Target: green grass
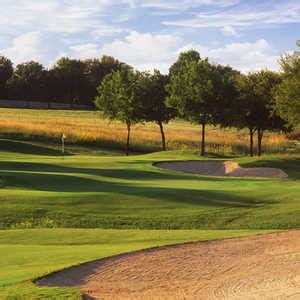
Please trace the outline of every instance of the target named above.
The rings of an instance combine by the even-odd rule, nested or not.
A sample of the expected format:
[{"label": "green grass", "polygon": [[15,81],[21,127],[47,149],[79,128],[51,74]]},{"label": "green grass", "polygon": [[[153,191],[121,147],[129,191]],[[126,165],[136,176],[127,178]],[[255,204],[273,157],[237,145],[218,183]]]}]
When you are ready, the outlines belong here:
[{"label": "green grass", "polygon": [[[5,230],[0,230],[0,299],[81,299],[80,291],[73,289],[36,287],[31,281],[35,278],[57,270],[91,260],[140,249],[183,242],[249,235],[283,229],[300,228],[300,155],[283,155],[265,156],[261,158],[235,157],[226,157],[237,160],[244,167],[267,166],[281,168],[289,174],[289,178],[280,180],[258,179],[218,178],[184,174],[158,169],[152,165],[155,161],[172,160],[199,159],[199,154],[191,151],[175,151],[126,157],[105,151],[86,150],[74,151],[82,154],[68,153],[63,157],[55,147],[10,140],[0,140],[0,227]],[[208,159],[221,159],[222,157],[211,155]]]},{"label": "green grass", "polygon": [[42,146],[25,145],[32,148],[32,154],[24,153],[24,143],[13,142],[13,153],[7,149],[0,153],[0,175],[1,181],[0,196],[1,200],[0,221],[0,228],[68,227],[91,228],[171,229],[285,229],[299,227],[300,223],[300,156],[265,156],[261,158],[242,158],[236,159],[244,166],[272,166],[281,168],[289,174],[289,178],[281,180],[259,179],[216,178],[170,172],[156,168],[152,163],[161,160],[199,158],[198,153],[179,151],[127,157],[113,156],[71,155],[63,157],[47,149],[42,152]]},{"label": "green grass", "polygon": [[34,229],[30,230],[12,230],[0,231],[0,299],[80,299],[81,296],[78,290],[70,288],[48,288],[35,286],[30,280],[51,272],[84,262],[109,256],[146,248],[191,241],[206,240],[219,238],[244,236],[252,234],[264,233],[267,231],[246,231],[232,230],[226,231],[208,230],[204,231],[198,230],[158,231],[136,230],[114,230],[92,229]]}]

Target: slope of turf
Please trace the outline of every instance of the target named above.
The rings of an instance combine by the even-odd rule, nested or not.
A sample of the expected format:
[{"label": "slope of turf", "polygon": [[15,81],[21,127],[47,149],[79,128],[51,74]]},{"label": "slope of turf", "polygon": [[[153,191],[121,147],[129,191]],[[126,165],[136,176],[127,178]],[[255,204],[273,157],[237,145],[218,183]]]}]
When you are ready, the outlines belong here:
[{"label": "slope of turf", "polygon": [[0,228],[60,227],[166,229],[277,229],[300,227],[300,156],[265,156],[261,158],[240,158],[236,160],[245,167],[264,166],[281,168],[289,174],[289,178],[281,180],[260,179],[218,178],[184,174],[159,169],[151,164],[156,161],[178,159],[195,159],[200,157],[196,153],[180,151],[126,157],[115,156],[72,155],[63,157],[55,155],[45,148],[45,154],[39,147],[38,154],[25,154],[23,149],[15,148],[15,152],[4,151],[0,153],[0,177],[1,181],[0,196]]},{"label": "slope of turf", "polygon": [[268,231],[225,230],[227,231],[209,230],[204,231],[198,230],[180,230],[172,231],[160,230],[156,231],[140,230],[114,230],[92,229],[30,229],[25,230],[10,230],[0,231],[0,299],[81,299],[79,290],[67,288],[52,288],[38,287],[32,284],[31,280],[48,273],[87,261],[140,249],[183,242],[205,240],[228,237],[235,237],[267,232]]}]

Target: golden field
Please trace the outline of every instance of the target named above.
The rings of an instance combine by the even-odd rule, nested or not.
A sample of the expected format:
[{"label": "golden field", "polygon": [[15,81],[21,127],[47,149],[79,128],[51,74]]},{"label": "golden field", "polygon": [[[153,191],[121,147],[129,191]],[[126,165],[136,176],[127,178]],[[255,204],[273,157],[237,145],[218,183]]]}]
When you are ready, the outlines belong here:
[{"label": "golden field", "polygon": [[[67,143],[100,146],[98,147],[121,148],[125,144],[126,136],[126,126],[120,122],[105,119],[100,112],[92,111],[74,111],[52,110],[12,109],[0,108],[0,125],[2,136],[7,135],[27,139],[58,141],[63,132],[67,137]],[[207,128],[207,151],[211,152],[228,153],[246,153],[248,148],[248,130],[226,129],[211,126]],[[165,128],[168,149],[198,149],[200,145],[201,132],[200,127],[181,120],[175,120],[166,125]],[[152,123],[133,125],[131,140],[132,149],[138,151],[148,151],[160,149],[161,138],[158,126]],[[267,133],[264,138],[264,151],[269,152],[285,152],[292,146],[284,134],[276,133]]]}]

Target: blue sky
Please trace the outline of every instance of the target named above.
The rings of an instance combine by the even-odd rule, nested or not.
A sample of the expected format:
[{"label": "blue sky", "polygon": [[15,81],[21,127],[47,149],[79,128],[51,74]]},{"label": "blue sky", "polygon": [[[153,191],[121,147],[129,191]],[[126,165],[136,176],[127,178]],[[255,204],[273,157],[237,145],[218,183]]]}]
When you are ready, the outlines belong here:
[{"label": "blue sky", "polygon": [[244,72],[258,70],[263,68],[278,69],[278,59],[282,53],[294,51],[296,39],[300,39],[300,0],[249,0],[86,0],[0,0],[2,15],[0,19],[0,54],[8,56],[16,63],[32,60],[39,61],[50,67],[61,55],[77,58],[99,57],[104,54],[111,55],[136,67],[141,70],[151,70],[156,67],[165,73],[181,51],[192,48],[198,50],[202,57],[208,57],[213,62],[231,65]]}]

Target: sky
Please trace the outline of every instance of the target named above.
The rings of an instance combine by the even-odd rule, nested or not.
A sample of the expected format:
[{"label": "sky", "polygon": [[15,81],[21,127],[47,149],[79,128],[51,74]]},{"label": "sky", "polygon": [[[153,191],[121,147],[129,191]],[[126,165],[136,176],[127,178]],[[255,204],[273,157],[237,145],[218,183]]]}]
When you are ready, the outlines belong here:
[{"label": "sky", "polygon": [[191,49],[198,50],[202,58],[208,57],[211,62],[229,65],[243,72],[266,69],[279,70],[278,60],[282,54],[296,50],[296,40],[300,39],[300,0],[155,0],[8,0],[0,0],[1,13],[0,24],[0,54],[8,57],[16,64],[32,60],[38,61],[50,68],[59,57],[66,56],[82,59],[110,55],[135,67],[140,70],[149,70],[158,69],[166,74],[171,64],[175,62],[180,52]]}]

